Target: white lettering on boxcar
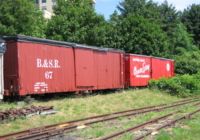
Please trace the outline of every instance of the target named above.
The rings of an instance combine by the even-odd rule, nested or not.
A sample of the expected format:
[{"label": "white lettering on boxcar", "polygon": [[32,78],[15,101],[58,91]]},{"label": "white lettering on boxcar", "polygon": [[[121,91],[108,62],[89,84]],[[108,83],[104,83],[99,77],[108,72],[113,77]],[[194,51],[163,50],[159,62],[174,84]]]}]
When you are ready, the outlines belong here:
[{"label": "white lettering on boxcar", "polygon": [[48,84],[44,82],[36,82],[34,85],[34,92],[47,92],[48,90]]},{"label": "white lettering on boxcar", "polygon": [[132,61],[139,62],[143,62],[144,64],[145,60],[143,59],[137,58],[133,58]]},{"label": "white lettering on boxcar", "polygon": [[150,74],[145,72],[150,71],[150,64],[146,64],[145,59],[135,58],[134,58],[131,60],[137,63],[141,63],[139,64],[143,66],[136,67],[138,66],[134,66],[133,69],[133,75],[137,78],[150,78]]},{"label": "white lettering on boxcar", "polygon": [[36,64],[37,68],[60,68],[61,66],[59,64],[59,60],[55,59],[43,59],[37,58],[36,60]]},{"label": "white lettering on boxcar", "polygon": [[169,73],[170,69],[170,64],[168,62],[166,65],[166,69]]},{"label": "white lettering on boxcar", "polygon": [[53,72],[51,71],[46,71],[45,74],[45,78],[48,79],[53,79]]},{"label": "white lettering on boxcar", "polygon": [[137,68],[135,65],[134,70],[134,75],[136,75],[144,73],[147,71],[150,71],[150,65],[146,65],[145,62],[141,68]]}]

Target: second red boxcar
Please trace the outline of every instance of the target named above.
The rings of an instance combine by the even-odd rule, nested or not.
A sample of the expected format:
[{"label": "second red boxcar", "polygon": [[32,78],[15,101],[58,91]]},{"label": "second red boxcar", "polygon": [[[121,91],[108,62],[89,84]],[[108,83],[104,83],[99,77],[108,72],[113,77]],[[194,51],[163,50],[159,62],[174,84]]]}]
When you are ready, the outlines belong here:
[{"label": "second red boxcar", "polygon": [[157,80],[161,78],[167,78],[172,77],[175,75],[174,72],[174,60],[162,58],[147,56],[143,55],[131,54],[126,54],[125,59],[125,79],[126,87],[130,87],[147,86],[149,81],[149,80],[153,79]]},{"label": "second red boxcar", "polygon": [[155,80],[162,78],[166,78],[173,77],[175,75],[174,72],[174,60],[162,58],[154,57],[152,59],[152,79],[156,79]]},{"label": "second red boxcar", "polygon": [[151,78],[151,57],[142,55],[130,54],[126,54],[125,61],[125,69],[126,77],[125,75],[126,86],[132,86],[130,87],[141,86],[147,86],[149,81]]},{"label": "second red boxcar", "polygon": [[22,96],[30,94],[39,94],[50,93],[65,92],[87,90],[114,89],[124,88],[124,63],[123,58],[125,52],[116,50],[110,49],[90,47],[71,43],[36,38],[24,36],[16,36],[14,37],[5,37],[7,45],[7,50],[4,56],[5,63],[4,76],[6,95],[10,95],[12,93],[16,93]]}]

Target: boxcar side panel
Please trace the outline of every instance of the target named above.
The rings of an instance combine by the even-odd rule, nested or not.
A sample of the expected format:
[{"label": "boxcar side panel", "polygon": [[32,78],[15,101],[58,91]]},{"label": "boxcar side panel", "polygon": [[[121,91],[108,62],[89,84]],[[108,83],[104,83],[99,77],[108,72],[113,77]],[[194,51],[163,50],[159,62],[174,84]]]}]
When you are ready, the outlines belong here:
[{"label": "boxcar side panel", "polygon": [[175,61],[173,60],[171,60],[171,77],[175,76]]},{"label": "boxcar side panel", "polygon": [[123,65],[123,56],[121,53],[115,52],[105,52],[95,51],[95,64],[97,80],[97,89],[110,89],[119,88],[123,88],[123,84],[124,79],[123,74],[124,70]]},{"label": "boxcar side panel", "polygon": [[142,56],[136,55],[130,55],[130,86],[147,86],[149,81],[151,78],[151,57]]},{"label": "boxcar side panel", "polygon": [[23,42],[19,42],[18,45],[19,56],[20,88],[20,93],[21,95],[30,94],[39,94],[48,93],[73,91],[75,90],[74,71],[74,61],[73,48],[68,48],[52,46],[41,44]]},{"label": "boxcar side panel", "polygon": [[172,60],[157,58],[152,58],[152,78],[155,79],[166,78],[171,77],[175,74],[172,73],[174,73],[173,70],[174,72],[174,67],[172,62],[173,62]]},{"label": "boxcar side panel", "polygon": [[109,86],[107,82],[108,74],[108,68],[107,59],[108,55],[107,52],[94,51],[96,52],[94,52],[95,54],[95,69],[96,73],[97,83],[96,85],[97,89],[105,89],[109,88]]},{"label": "boxcar side panel", "polygon": [[76,79],[76,87],[81,89],[82,88],[95,88],[96,83],[95,82],[94,59],[94,54],[93,50],[77,48],[75,48],[75,57]]},{"label": "boxcar side panel", "polygon": [[109,54],[110,56],[110,60],[111,60],[109,65],[111,70],[112,80],[112,88],[117,88],[121,87],[121,65],[120,60],[121,62],[121,58],[119,53],[114,53],[110,52]]}]

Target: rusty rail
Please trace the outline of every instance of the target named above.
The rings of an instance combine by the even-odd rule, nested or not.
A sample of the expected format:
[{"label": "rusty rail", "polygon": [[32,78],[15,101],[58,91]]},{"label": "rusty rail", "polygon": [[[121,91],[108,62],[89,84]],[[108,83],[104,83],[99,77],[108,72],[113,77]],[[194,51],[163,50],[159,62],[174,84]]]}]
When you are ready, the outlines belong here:
[{"label": "rusty rail", "polygon": [[127,129],[121,131],[110,135],[99,139],[97,140],[108,140],[119,136],[124,134],[128,132],[133,132],[131,131],[139,130],[141,128],[145,127],[147,125],[155,123],[161,120],[169,117],[173,115],[178,112],[180,111],[175,111],[177,112],[170,113],[166,115],[156,118],[153,119],[144,123],[138,125]]},{"label": "rusty rail", "polygon": [[[190,118],[190,117],[199,112],[200,112],[200,109],[197,110],[193,112],[183,116],[179,118],[172,121],[170,121],[170,122],[155,129],[154,131],[158,131],[162,129],[170,126],[177,123],[178,122],[182,120]],[[143,139],[148,136],[152,134],[153,131],[151,131],[147,133],[135,139],[135,140],[139,140]]]},{"label": "rusty rail", "polygon": [[199,100],[197,99],[185,99],[187,100],[183,100],[171,103],[170,105],[164,104],[156,106],[153,106],[136,109],[129,110],[125,111],[117,112],[110,114],[103,115],[91,117],[83,119],[67,122],[48,126],[31,129],[15,133],[2,136],[0,136],[0,139],[24,139],[29,140],[29,139],[33,140],[34,138],[37,139],[43,139],[58,135],[60,135],[62,131],[63,132],[75,130],[78,126],[83,125],[89,125],[100,122],[103,122],[115,119],[121,117],[133,116],[136,115],[151,112],[156,111],[160,111],[169,108],[171,108],[187,104],[191,103],[196,102]]}]

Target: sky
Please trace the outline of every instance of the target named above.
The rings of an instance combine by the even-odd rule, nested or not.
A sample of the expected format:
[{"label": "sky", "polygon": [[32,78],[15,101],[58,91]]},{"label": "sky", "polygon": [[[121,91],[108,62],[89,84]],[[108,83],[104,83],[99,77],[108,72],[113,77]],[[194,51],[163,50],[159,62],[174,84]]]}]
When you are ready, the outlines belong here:
[{"label": "sky", "polygon": [[[123,1],[121,0],[96,0],[96,4],[95,6],[97,13],[104,15],[106,19],[109,19],[109,16],[113,13],[120,1]],[[177,10],[181,10],[181,11],[188,6],[194,3],[196,4],[200,4],[200,0],[168,0],[168,3],[173,5],[175,6]],[[164,0],[152,0],[155,2],[160,3],[164,2]]]}]

